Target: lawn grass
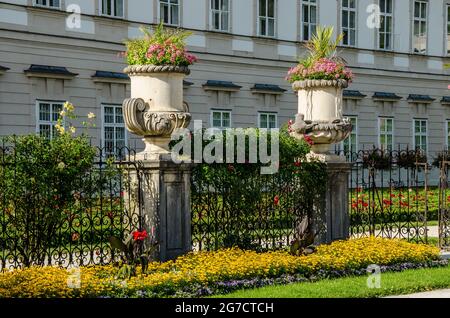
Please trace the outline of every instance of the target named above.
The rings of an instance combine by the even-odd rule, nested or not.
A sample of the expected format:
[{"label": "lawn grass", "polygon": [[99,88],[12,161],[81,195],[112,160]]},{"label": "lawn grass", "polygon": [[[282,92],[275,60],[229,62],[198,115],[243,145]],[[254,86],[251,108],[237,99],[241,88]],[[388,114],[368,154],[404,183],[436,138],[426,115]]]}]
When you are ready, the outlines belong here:
[{"label": "lawn grass", "polygon": [[227,295],[220,295],[215,298],[374,298],[395,295],[400,295],[441,289],[450,288],[450,266],[439,268],[430,269],[410,270],[398,273],[385,273],[381,274],[381,289],[371,289],[367,287],[367,282],[368,276],[360,277],[353,277],[329,280],[324,280],[311,283],[301,283],[283,286],[271,286],[258,289],[238,291]]}]

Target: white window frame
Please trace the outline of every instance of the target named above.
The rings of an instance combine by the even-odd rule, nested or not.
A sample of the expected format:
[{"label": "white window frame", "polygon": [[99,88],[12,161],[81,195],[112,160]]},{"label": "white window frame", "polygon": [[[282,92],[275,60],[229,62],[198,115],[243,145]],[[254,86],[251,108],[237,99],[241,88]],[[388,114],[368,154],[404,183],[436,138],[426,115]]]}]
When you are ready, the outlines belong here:
[{"label": "white window frame", "polygon": [[111,1],[111,14],[103,13],[103,1],[105,0],[99,0],[100,15],[102,16],[116,18],[122,18],[122,20],[125,16],[125,0],[121,0],[122,2],[122,14],[121,16],[117,15],[114,15],[115,7],[115,0],[108,0],[106,1]]},{"label": "white window frame", "polygon": [[[425,153],[428,153],[429,147],[429,139],[428,134],[429,130],[428,119],[416,118],[414,118],[413,123],[413,128],[412,126],[413,132],[413,150],[416,150],[417,147],[416,142],[416,138],[417,136],[421,137],[425,137],[426,144],[425,142],[425,144],[426,148]],[[418,121],[427,123],[426,124],[426,132],[424,133],[422,132],[416,133],[415,126]],[[422,151],[424,150],[422,149],[421,149]]]},{"label": "white window frame", "polygon": [[[223,129],[232,128],[232,112],[231,110],[219,109],[211,109],[210,114],[210,127],[223,130]],[[221,125],[220,127],[214,126],[214,113],[221,113]],[[228,113],[229,115],[230,126],[228,127],[224,127],[223,124],[223,115],[224,113]]]},{"label": "white window frame", "polygon": [[[347,43],[344,42],[344,38],[342,41],[342,45],[348,47],[356,47],[357,45],[358,31],[358,0],[354,0],[355,6],[354,8],[350,7],[351,6],[345,7],[344,4],[344,0],[341,0],[341,28],[343,34],[346,30],[348,35],[347,38],[349,42]],[[350,18],[352,11],[354,14],[355,20],[354,27],[353,29],[350,25],[351,18]],[[348,19],[347,23],[347,27],[344,27],[343,22],[344,24],[344,10],[345,12],[346,10]],[[354,31],[355,36],[353,45],[351,42],[351,31]],[[351,0],[347,0],[349,5]]]},{"label": "white window frame", "polygon": [[[103,155],[110,155],[113,153],[106,152],[106,147],[105,128],[110,127],[114,128],[114,150],[117,150],[117,141],[115,131],[116,128],[124,128],[124,140],[125,144],[124,146],[126,149],[128,142],[128,132],[125,125],[125,121],[122,123],[116,123],[116,115],[115,108],[122,108],[122,105],[118,104],[108,103],[102,103],[101,106],[101,146],[103,150]],[[105,107],[114,107],[114,123],[105,123]],[[126,155],[127,150],[125,149],[122,155]],[[123,117],[123,111],[122,114]]]},{"label": "white window frame", "polygon": [[[181,26],[181,7],[182,3],[180,2],[183,0],[178,0],[178,2],[177,3],[173,3],[171,2],[175,0],[158,0],[158,20],[159,22],[163,22],[164,25],[173,26]],[[166,6],[167,4],[168,12],[168,21],[166,24],[166,22],[161,19],[163,19],[161,9],[163,2]],[[173,23],[171,23],[172,19],[171,6],[177,7],[178,22],[177,24]]]},{"label": "white window frame", "polygon": [[[222,10],[222,4],[224,0],[219,0],[220,6],[219,4],[220,9],[213,9],[213,2],[216,0],[211,0],[209,1],[210,7],[209,13],[210,21],[210,29],[214,31],[223,32],[230,32],[231,14],[232,13],[231,6],[231,0],[225,0],[228,2],[228,6],[227,10]],[[218,13],[220,18],[219,21],[219,29],[215,28],[214,21],[214,13]],[[222,16],[223,14],[227,14],[227,28],[224,28],[222,24]]]},{"label": "white window frame", "polygon": [[450,56],[450,30],[449,32],[450,24],[450,3],[448,3],[445,8],[446,8],[446,20],[445,27],[446,27],[444,35],[446,36],[445,41],[446,46],[444,46],[444,48],[446,51],[445,55]]},{"label": "white window frame", "polygon": [[[414,0],[413,4],[412,15],[413,13],[412,24],[412,53],[415,54],[426,55],[428,51],[428,35],[429,23],[428,25],[429,8],[428,1],[420,0]],[[425,22],[426,29],[425,38],[426,38],[425,45],[425,50],[422,52],[416,52],[415,49],[416,49],[415,44],[415,22],[419,22],[420,26],[422,23],[420,22]],[[419,17],[419,18],[415,17],[415,6],[418,1],[421,5],[426,5],[426,15],[423,19],[423,17]],[[419,31],[422,31],[421,26]],[[420,12],[422,11],[420,7]]]},{"label": "white window frame", "polygon": [[46,4],[40,4],[39,5],[38,0],[33,0],[33,6],[38,7],[54,9],[61,9],[61,5],[62,0],[59,0],[58,3],[59,3],[58,6],[51,6],[50,4],[50,0],[45,0],[46,2]]},{"label": "white window frame", "polygon": [[[264,129],[275,129],[279,128],[278,121],[278,113],[274,112],[258,112],[258,127]],[[269,123],[269,116],[275,116],[275,127],[270,128],[268,127],[261,127],[261,118],[263,115],[268,116],[267,119],[267,123]]]},{"label": "white window frame", "polygon": [[[275,38],[277,35],[277,0],[257,0],[257,35],[261,37]],[[266,15],[264,16],[260,16],[260,1],[266,1]],[[273,18],[268,16],[269,4],[268,6],[269,1],[273,1],[274,3],[274,16]],[[270,20],[273,19],[274,23],[274,34],[272,35],[267,34],[269,29],[268,26],[268,21]],[[266,21],[266,34],[262,34],[261,25],[260,21],[263,19],[267,20]]]},{"label": "white window frame", "polygon": [[[392,137],[391,150],[395,150],[395,122],[394,118],[390,117],[378,117],[378,148],[384,150],[388,151],[389,150],[388,143],[384,149],[381,141],[381,137],[383,136],[388,137],[386,136],[390,136]],[[390,132],[381,130],[381,122],[385,120],[391,120],[392,122],[392,131]],[[385,122],[385,126],[387,126],[386,124]]]},{"label": "white window frame", "polygon": [[342,150],[345,153],[345,142],[352,139],[352,135],[354,135],[355,141],[355,149],[351,149],[351,153],[345,155],[349,155],[349,158],[351,158],[353,153],[357,153],[359,148],[359,123],[358,116],[354,115],[350,115],[352,116],[343,116],[351,120],[354,119],[355,119],[356,123],[356,128],[354,125],[352,132],[348,138],[340,143]]},{"label": "white window frame", "polygon": [[[310,40],[314,32],[313,31],[313,26],[315,31],[319,22],[319,0],[302,0],[301,3],[301,39],[302,41],[306,41]],[[315,6],[316,14],[316,21],[315,23],[311,23],[311,8]],[[307,7],[308,9],[309,21],[307,22],[304,21],[304,8]],[[308,28],[309,37],[307,38],[306,39],[304,29],[306,25]]]},{"label": "white window frame", "polygon": [[[36,132],[39,136],[41,131],[40,129],[40,125],[49,125],[50,127],[50,140],[54,138],[53,131],[54,133],[53,127],[57,124],[57,120],[52,120],[54,112],[53,111],[53,105],[61,105],[61,111],[63,110],[65,101],[45,100],[36,99]],[[50,107],[49,112],[50,119],[49,121],[43,120],[40,119],[40,105],[43,104],[49,104]],[[60,113],[59,112],[58,115],[58,119],[60,115]],[[64,126],[64,121],[63,124]]]},{"label": "white window frame", "polygon": [[[379,50],[388,51],[393,51],[394,49],[394,30],[395,20],[394,22],[395,14],[395,0],[383,0],[385,1],[391,1],[391,4],[392,12],[382,12],[381,9],[381,3],[380,3],[382,0],[378,0],[378,4],[380,9],[380,28],[378,29],[377,36],[377,47]],[[386,22],[384,30],[381,29],[381,22],[383,18],[385,19],[390,17],[391,21],[391,32],[387,32]],[[385,38],[384,41],[385,47],[381,49],[381,34],[384,34]],[[386,35],[390,35],[389,47],[386,46]]]}]

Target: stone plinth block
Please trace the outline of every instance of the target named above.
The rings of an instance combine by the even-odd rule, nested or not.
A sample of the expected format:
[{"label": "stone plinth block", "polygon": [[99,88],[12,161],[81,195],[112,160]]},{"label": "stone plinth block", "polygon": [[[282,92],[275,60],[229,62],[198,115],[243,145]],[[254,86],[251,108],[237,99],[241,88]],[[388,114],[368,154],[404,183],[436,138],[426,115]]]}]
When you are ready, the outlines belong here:
[{"label": "stone plinth block", "polygon": [[325,211],[326,237],[323,237],[327,243],[338,240],[346,239],[349,238],[350,228],[349,206],[348,187],[348,181],[351,168],[351,164],[343,161],[337,161],[335,162],[327,162],[327,168],[328,178],[325,205]]},{"label": "stone plinth block", "polygon": [[140,190],[136,187],[140,193],[136,193],[133,197],[140,198],[142,206],[143,229],[154,234],[155,239],[158,244],[158,249],[154,256],[157,261],[165,261],[174,259],[191,251],[191,222],[190,199],[190,180],[192,164],[177,164],[173,163],[170,157],[164,158],[162,155],[159,159],[143,161],[140,170],[141,181]]}]

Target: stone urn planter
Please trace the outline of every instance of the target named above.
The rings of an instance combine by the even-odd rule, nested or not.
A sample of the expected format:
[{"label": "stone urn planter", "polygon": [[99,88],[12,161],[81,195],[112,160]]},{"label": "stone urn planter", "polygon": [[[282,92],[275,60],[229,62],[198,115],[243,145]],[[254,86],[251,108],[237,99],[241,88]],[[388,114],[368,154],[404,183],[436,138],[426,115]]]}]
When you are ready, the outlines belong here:
[{"label": "stone urn planter", "polygon": [[297,81],[293,83],[293,89],[298,93],[298,112],[295,123],[291,127],[292,135],[297,138],[304,139],[307,135],[312,142],[311,151],[311,155],[320,159],[324,160],[331,156],[330,151],[330,145],[339,143],[348,138],[352,130],[352,124],[347,118],[343,118],[342,111],[343,90],[348,86],[348,80],[339,79],[337,80],[311,80]]},{"label": "stone urn planter", "polygon": [[179,66],[165,65],[161,66],[149,65],[133,65],[125,68],[124,72],[129,75],[131,82],[131,98],[124,101],[123,106],[124,119],[128,130],[137,135],[142,136],[145,144],[145,150],[137,155],[138,159],[154,159],[170,153],[169,144],[171,140],[171,136],[175,129],[187,128],[191,119],[188,104],[183,101],[183,80],[190,72],[188,66]]}]

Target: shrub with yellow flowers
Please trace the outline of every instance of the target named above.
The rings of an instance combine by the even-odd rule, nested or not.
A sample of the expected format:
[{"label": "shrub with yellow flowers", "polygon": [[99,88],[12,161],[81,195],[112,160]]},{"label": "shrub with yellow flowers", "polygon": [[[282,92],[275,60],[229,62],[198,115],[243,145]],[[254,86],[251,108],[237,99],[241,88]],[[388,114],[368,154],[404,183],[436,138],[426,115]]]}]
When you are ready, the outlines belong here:
[{"label": "shrub with yellow flowers", "polygon": [[[91,144],[87,134],[75,135],[76,129],[71,121],[77,119],[74,106],[66,101],[60,111],[59,116],[54,128],[42,129],[40,135],[33,134],[20,136],[10,136],[0,139],[1,143],[11,151],[2,152],[2,165],[0,169],[2,198],[0,204],[0,211],[6,211],[0,215],[8,235],[1,238],[1,248],[7,251],[15,251],[17,256],[26,267],[32,264],[45,264],[49,251],[59,239],[57,236],[68,217],[69,212],[77,203],[74,193],[85,193],[84,190],[92,188],[90,179],[85,182],[82,177],[91,170],[95,162],[96,150]],[[86,129],[94,125],[91,123],[85,124]]]},{"label": "shrub with yellow flowers", "polygon": [[[389,266],[400,269],[413,268],[435,264],[439,264],[439,249],[426,245],[414,244],[399,240],[376,238],[364,238],[337,242],[328,245],[318,246],[316,253],[306,256],[293,256],[283,251],[260,253],[252,251],[245,251],[235,248],[216,251],[191,253],[169,262],[150,264],[145,275],[141,273],[127,280],[115,279],[118,270],[111,266],[99,266],[83,267],[79,269],[79,284],[71,286],[68,282],[73,271],[54,267],[39,267],[3,272],[0,276],[0,297],[165,297],[209,295],[218,292],[227,292],[237,288],[248,288],[271,284],[287,283],[305,280],[323,273],[339,272],[345,275],[358,273],[366,269],[368,265],[375,264],[383,266],[389,271]],[[396,266],[410,263],[409,267]]]}]

